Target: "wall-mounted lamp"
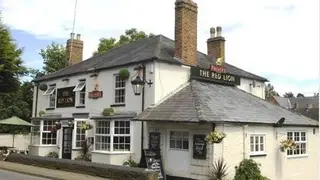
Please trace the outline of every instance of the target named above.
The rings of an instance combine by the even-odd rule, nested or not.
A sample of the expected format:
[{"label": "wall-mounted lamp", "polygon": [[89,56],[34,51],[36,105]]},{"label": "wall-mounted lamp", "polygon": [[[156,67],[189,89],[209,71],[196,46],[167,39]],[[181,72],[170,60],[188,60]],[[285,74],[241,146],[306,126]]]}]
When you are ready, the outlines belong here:
[{"label": "wall-mounted lamp", "polygon": [[72,128],[74,127],[74,121],[73,120],[69,120],[68,122],[68,126]]},{"label": "wall-mounted lamp", "polygon": [[[132,77],[131,83],[133,88],[133,92],[134,90],[135,95],[140,95],[142,93],[142,89],[143,89],[145,84],[148,84],[150,88],[153,83],[149,78],[149,81],[146,81],[145,78],[145,66],[143,65],[139,65],[133,69],[136,71],[136,75]],[[141,72],[142,70],[142,74],[141,76]]]}]

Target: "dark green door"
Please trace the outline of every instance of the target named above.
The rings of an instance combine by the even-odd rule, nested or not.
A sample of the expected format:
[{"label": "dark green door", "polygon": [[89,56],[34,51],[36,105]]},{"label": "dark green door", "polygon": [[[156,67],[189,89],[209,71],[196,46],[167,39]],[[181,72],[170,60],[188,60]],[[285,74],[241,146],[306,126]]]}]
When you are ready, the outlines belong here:
[{"label": "dark green door", "polygon": [[63,134],[62,151],[62,158],[67,159],[71,159],[72,147],[72,135],[73,129],[69,127],[64,127],[63,130]]}]

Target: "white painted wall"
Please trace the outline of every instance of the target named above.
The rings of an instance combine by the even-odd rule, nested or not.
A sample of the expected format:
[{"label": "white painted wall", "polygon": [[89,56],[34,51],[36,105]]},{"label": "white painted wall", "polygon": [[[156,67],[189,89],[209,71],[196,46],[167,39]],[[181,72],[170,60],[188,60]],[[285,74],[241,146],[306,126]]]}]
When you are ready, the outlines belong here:
[{"label": "white painted wall", "polygon": [[28,147],[30,143],[30,134],[26,135],[18,134],[13,136],[12,134],[0,134],[0,146],[12,146],[16,148],[14,149],[21,150],[28,150]]},{"label": "white painted wall", "polygon": [[240,82],[241,82],[240,86],[236,86],[240,89],[252,94],[253,95],[254,95],[260,98],[265,99],[265,84],[262,82],[255,81],[256,86],[254,87],[251,85],[249,85],[253,83],[253,80],[248,79],[244,78],[243,79],[242,77]]},{"label": "white painted wall", "polygon": [[[313,134],[313,128],[304,128],[290,127],[276,128],[265,126],[250,126],[246,127],[226,124],[224,125],[217,126],[218,130],[226,133],[227,137],[223,140],[221,144],[214,144],[214,154],[213,159],[217,159],[219,157],[223,157],[226,161],[229,167],[229,178],[234,177],[235,172],[234,167],[239,164],[244,157],[249,158],[250,137],[250,133],[266,133],[266,156],[258,157],[250,157],[261,164],[262,174],[273,180],[287,180],[316,179],[317,175],[317,161],[318,155],[317,151],[318,143],[317,139],[318,137],[318,129],[316,129],[316,134]],[[287,157],[286,153],[279,150],[279,144],[282,139],[286,139],[286,133],[288,130],[307,131],[307,137],[308,141],[307,148],[307,156],[299,157]]]}]

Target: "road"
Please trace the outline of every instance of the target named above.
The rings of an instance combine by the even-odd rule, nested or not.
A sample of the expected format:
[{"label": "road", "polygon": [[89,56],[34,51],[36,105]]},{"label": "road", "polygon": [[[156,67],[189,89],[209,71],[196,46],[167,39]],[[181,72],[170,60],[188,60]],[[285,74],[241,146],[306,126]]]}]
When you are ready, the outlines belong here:
[{"label": "road", "polygon": [[2,170],[0,168],[0,180],[49,180],[51,179],[42,178],[28,175],[16,173],[14,172]]}]

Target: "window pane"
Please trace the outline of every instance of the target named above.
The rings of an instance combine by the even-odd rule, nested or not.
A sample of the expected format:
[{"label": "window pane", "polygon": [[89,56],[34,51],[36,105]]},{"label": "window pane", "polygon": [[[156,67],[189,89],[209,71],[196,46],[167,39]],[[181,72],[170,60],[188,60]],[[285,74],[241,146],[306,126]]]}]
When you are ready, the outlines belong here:
[{"label": "window pane", "polygon": [[259,142],[259,137],[257,135],[255,138],[255,143],[258,144]]},{"label": "window pane", "polygon": [[301,132],[301,141],[306,141],[306,133],[305,132]]},{"label": "window pane", "polygon": [[262,135],[260,138],[260,143],[264,143],[264,137]]},{"label": "window pane", "polygon": [[250,143],[253,144],[254,142],[254,137],[252,135],[250,138]]},{"label": "window pane", "polygon": [[295,132],[294,135],[294,141],[300,141],[300,133],[299,132]]},{"label": "window pane", "polygon": [[306,154],[306,143],[302,143],[300,144],[301,148],[301,154]]},{"label": "window pane", "polygon": [[175,145],[175,140],[170,140],[170,148],[176,148]]},{"label": "window pane", "polygon": [[260,144],[260,151],[264,151],[264,145],[262,144]]},{"label": "window pane", "polygon": [[189,149],[189,141],[183,141],[183,149]]}]

